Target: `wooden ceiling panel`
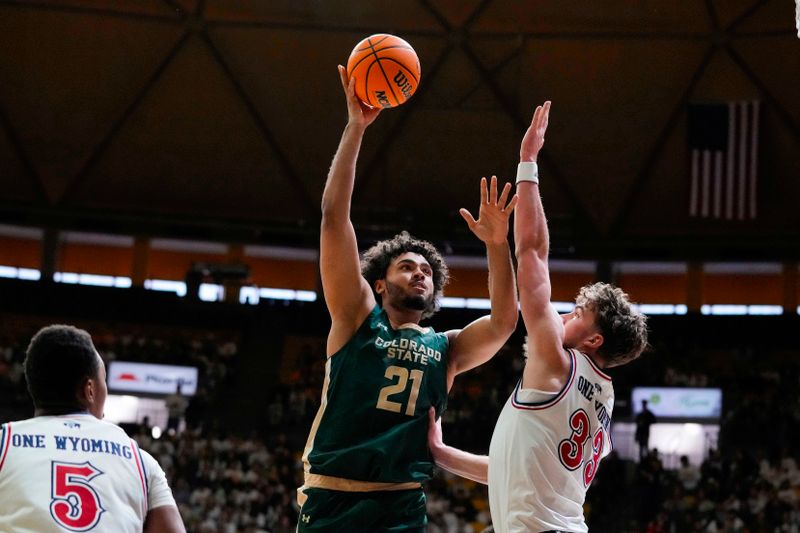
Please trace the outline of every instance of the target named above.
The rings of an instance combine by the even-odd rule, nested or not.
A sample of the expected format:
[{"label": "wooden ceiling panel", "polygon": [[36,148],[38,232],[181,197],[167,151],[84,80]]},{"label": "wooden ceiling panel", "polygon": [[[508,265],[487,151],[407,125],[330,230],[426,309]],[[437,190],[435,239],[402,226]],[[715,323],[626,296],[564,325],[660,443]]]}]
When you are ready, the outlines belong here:
[{"label": "wooden ceiling panel", "polygon": [[306,212],[303,202],[296,197],[274,155],[236,94],[230,82],[218,68],[207,46],[198,37],[192,37],[159,81],[144,99],[138,111],[124,126],[75,193],[73,204],[113,209],[131,207],[146,211],[192,214],[200,217],[265,218],[297,217]]},{"label": "wooden ceiling panel", "polygon": [[112,2],[105,0],[29,0],[15,5],[19,8],[78,13],[93,13],[111,15],[117,14],[138,17],[179,18],[174,9],[164,0],[116,0]]},{"label": "wooden ceiling panel", "polygon": [[[750,71],[754,78],[750,78],[759,88],[763,87],[781,108],[793,121],[796,126],[800,126],[800,96],[800,49],[800,41],[796,36],[766,38],[762,39],[741,39],[732,43],[731,48],[744,62],[743,71]],[[800,152],[800,130],[794,130],[798,136],[798,149]]]},{"label": "wooden ceiling panel", "polygon": [[792,2],[788,2],[780,0],[767,0],[742,21],[736,28],[736,33],[741,34],[771,32],[784,32],[784,36],[793,37],[795,46],[797,43],[797,39],[795,23],[795,7]]},{"label": "wooden ceiling panel", "polygon": [[[399,109],[384,111],[365,136],[358,167],[352,214],[362,230],[409,228],[471,246],[475,239],[465,230],[456,208],[474,206],[477,179],[483,174],[513,178],[520,138],[536,105],[550,98],[554,106],[541,166],[542,189],[555,242],[566,251],[600,237],[610,250],[647,248],[649,239],[678,243],[685,249],[712,236],[719,244],[744,236],[762,254],[759,242],[800,235],[797,209],[800,142],[800,66],[791,3],[780,0],[710,0],[706,2],[613,2],[575,3],[509,0],[364,1],[273,0],[0,0],[0,206],[0,221],[82,228],[157,232],[205,238],[198,224],[215,228],[215,237],[313,242],[324,179],[347,118],[336,69],[360,39],[373,32],[394,32],[408,39],[419,53],[423,75],[416,97]],[[753,99],[762,99],[760,208],[758,220],[740,227],[690,220],[687,215],[685,113],[688,102]]]},{"label": "wooden ceiling panel", "polygon": [[11,202],[18,202],[26,204],[39,204],[44,202],[36,177],[26,170],[18,152],[13,146],[5,129],[0,126],[0,202],[4,203]]},{"label": "wooden ceiling panel", "polygon": [[49,12],[0,6],[0,47],[5,51],[0,56],[0,97],[36,170],[43,178],[48,195],[52,201],[57,201],[97,145],[134,99],[180,35],[180,28],[168,23],[73,13]]},{"label": "wooden ceiling panel", "polygon": [[712,57],[705,72],[692,93],[691,100],[698,102],[712,102],[723,103],[731,101],[758,99],[758,92],[757,88],[723,50],[718,49]]},{"label": "wooden ceiling panel", "polygon": [[[607,228],[617,213],[626,191],[631,187],[658,135],[701,59],[705,47],[692,42],[658,41],[640,43],[612,41],[585,42],[559,41],[539,42],[532,40],[526,45],[526,58],[520,81],[521,104],[526,121],[530,120],[534,107],[549,99],[553,101],[546,145],[549,152],[579,197],[581,203],[601,228]],[[631,82],[638,77],[647,83]]]},{"label": "wooden ceiling panel", "polygon": [[399,2],[392,0],[375,0],[367,2],[321,2],[317,0],[271,0],[267,2],[247,0],[208,0],[206,7],[206,15],[209,20],[218,23],[248,24],[280,27],[315,28],[325,31],[352,31],[358,28],[370,33],[401,33],[405,31],[438,31],[442,27],[431,14],[418,2]]},{"label": "wooden ceiling panel", "polygon": [[565,2],[557,0],[547,0],[534,2],[516,1],[495,1],[490,4],[476,22],[473,28],[475,32],[528,33],[556,34],[565,37],[568,33],[576,36],[608,33],[633,34],[673,33],[680,34],[706,32],[710,27],[708,12],[703,2],[665,2],[655,1],[633,2]]},{"label": "wooden ceiling panel", "polygon": [[735,23],[738,24],[756,10],[761,8],[762,0],[712,0],[712,4],[721,28],[727,28]]},{"label": "wooden ceiling panel", "polygon": [[[479,202],[479,182],[481,177],[497,174],[502,183],[513,180],[518,158],[518,136],[511,121],[500,111],[446,110],[419,109],[410,117],[408,127],[391,147],[386,160],[386,170],[382,180],[375,180],[364,197],[365,202],[386,202],[390,197],[394,205],[411,207],[416,215],[430,219],[435,224],[448,224],[454,217],[463,224],[457,213],[462,206],[475,212]],[[457,147],[453,142],[457,138]]]}]

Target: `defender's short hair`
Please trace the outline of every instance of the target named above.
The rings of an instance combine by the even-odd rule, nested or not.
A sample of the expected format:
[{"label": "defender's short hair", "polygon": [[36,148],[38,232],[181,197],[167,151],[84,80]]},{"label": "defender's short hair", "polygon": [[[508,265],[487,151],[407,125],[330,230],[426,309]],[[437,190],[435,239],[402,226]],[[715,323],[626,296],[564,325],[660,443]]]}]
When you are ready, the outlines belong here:
[{"label": "defender's short hair", "polygon": [[449,271],[442,256],[436,248],[429,242],[413,238],[408,232],[404,231],[391,239],[381,241],[364,252],[361,262],[361,271],[363,276],[374,290],[375,281],[385,278],[387,270],[393,259],[407,252],[417,253],[425,258],[431,266],[434,289],[434,297],[431,303],[423,312],[422,318],[430,317],[438,310],[439,300],[443,293],[444,288],[449,280]]},{"label": "defender's short hair", "polygon": [[81,407],[78,400],[78,391],[87,379],[96,377],[99,371],[96,349],[88,332],[69,325],[52,325],[41,329],[33,336],[27,349],[24,364],[24,370],[29,392],[37,409],[61,410]]}]

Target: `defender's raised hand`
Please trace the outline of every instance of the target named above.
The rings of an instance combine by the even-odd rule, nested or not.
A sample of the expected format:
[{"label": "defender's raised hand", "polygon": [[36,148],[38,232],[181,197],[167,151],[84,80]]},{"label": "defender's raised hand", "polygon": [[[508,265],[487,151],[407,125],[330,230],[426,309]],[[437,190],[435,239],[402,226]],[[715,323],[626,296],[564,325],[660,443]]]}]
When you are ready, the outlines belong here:
[{"label": "defender's raised hand", "polygon": [[377,117],[382,108],[373,108],[363,103],[355,94],[355,78],[349,79],[345,68],[340,64],[338,68],[343,89],[347,100],[349,123],[365,127],[369,126]]},{"label": "defender's raised hand", "polygon": [[481,200],[478,220],[474,219],[471,213],[463,208],[458,211],[467,223],[471,231],[482,241],[487,244],[495,244],[507,242],[508,237],[509,219],[518,201],[517,194],[508,200],[511,189],[511,184],[507,182],[498,198],[497,177],[492,176],[490,185],[487,189],[487,181],[485,177],[481,179]]},{"label": "defender's raised hand", "polygon": [[528,161],[533,162],[537,161],[538,154],[544,143],[545,139],[545,134],[549,119],[549,114],[551,102],[547,101],[541,106],[537,106],[533,116],[532,121],[523,138],[520,149],[520,161],[524,162]]}]

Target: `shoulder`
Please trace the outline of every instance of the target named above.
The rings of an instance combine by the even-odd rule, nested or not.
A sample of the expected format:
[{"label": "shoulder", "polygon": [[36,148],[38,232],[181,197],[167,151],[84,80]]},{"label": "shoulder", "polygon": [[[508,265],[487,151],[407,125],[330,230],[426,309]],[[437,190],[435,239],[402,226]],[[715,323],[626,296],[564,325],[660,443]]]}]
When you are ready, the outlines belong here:
[{"label": "shoulder", "polygon": [[51,416],[40,416],[22,420],[10,421],[0,426],[2,430],[2,434],[7,440],[12,434],[29,433],[45,433],[58,428],[59,419]]},{"label": "shoulder", "polygon": [[582,352],[576,350],[572,350],[576,353],[575,357],[579,367],[586,369],[602,380],[607,383],[608,388],[613,392],[612,379],[590,356]]},{"label": "shoulder", "polygon": [[355,325],[355,329],[352,335],[353,336],[357,335],[366,331],[371,331],[388,328],[390,323],[389,319],[384,309],[377,303],[366,315],[366,316]]},{"label": "shoulder", "polygon": [[367,325],[372,326],[379,324],[389,324],[390,321],[386,312],[378,302],[372,308],[363,321],[362,320],[361,326]]},{"label": "shoulder", "polygon": [[4,428],[8,427],[21,428],[25,427],[29,427],[42,424],[45,418],[41,417],[33,417],[33,418],[11,421],[1,424],[0,427]]},{"label": "shoulder", "polygon": [[118,425],[109,421],[98,419],[93,417],[90,419],[90,423],[95,425],[105,431],[129,438],[130,438],[124,430]]},{"label": "shoulder", "polygon": [[439,333],[438,335],[442,336],[446,343],[448,347],[456,343],[459,336],[463,330],[463,329],[454,329],[448,330],[444,332]]},{"label": "shoulder", "polygon": [[375,337],[382,331],[388,331],[390,328],[390,322],[384,310],[377,303],[367,314],[356,323],[350,324],[346,324],[340,321],[333,320],[328,339],[328,356],[331,357],[338,354],[349,347],[356,338],[366,339]]},{"label": "shoulder", "polygon": [[149,486],[152,486],[153,483],[166,483],[166,475],[160,464],[158,462],[149,452],[143,449],[136,444],[136,450],[139,455],[146,479]]},{"label": "shoulder", "polygon": [[141,456],[142,461],[148,469],[148,471],[153,470],[152,466],[153,467],[158,467],[160,470],[160,466],[155,458],[147,451],[143,449],[137,444],[136,447]]}]

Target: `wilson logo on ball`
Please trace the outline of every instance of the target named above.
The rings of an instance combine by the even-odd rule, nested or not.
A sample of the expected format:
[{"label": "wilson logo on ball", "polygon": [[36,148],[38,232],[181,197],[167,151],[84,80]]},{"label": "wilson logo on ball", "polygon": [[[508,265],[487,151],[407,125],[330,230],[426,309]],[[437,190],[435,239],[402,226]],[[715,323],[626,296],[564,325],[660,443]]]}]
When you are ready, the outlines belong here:
[{"label": "wilson logo on ball", "polygon": [[410,98],[414,91],[414,87],[408,82],[408,80],[402,71],[398,71],[393,80],[396,84],[406,99]]},{"label": "wilson logo on ball", "polygon": [[347,65],[348,78],[355,78],[355,91],[358,98],[368,105],[375,107],[389,108],[398,106],[406,102],[414,93],[419,84],[421,71],[417,54],[408,42],[396,36],[387,34],[377,34],[366,38],[357,44],[350,55]]}]

